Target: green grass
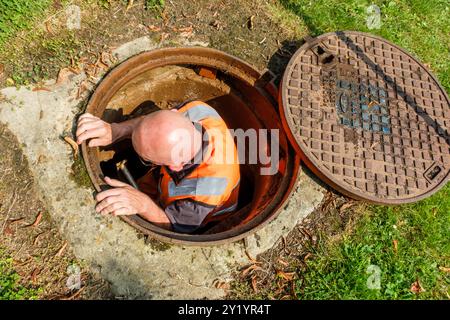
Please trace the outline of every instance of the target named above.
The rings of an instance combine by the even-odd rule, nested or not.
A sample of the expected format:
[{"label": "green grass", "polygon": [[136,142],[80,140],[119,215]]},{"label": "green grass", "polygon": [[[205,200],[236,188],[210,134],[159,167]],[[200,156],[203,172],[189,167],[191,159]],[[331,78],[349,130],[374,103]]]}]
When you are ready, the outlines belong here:
[{"label": "green grass", "polygon": [[[392,207],[372,206],[366,209],[351,230],[346,233],[339,241],[322,241],[322,245],[316,248],[315,258],[308,262],[306,270],[300,273],[300,279],[297,283],[297,295],[302,299],[450,299],[450,273],[443,271],[438,267],[450,267],[450,184],[445,188],[430,198],[415,204]],[[370,289],[367,283],[373,280],[374,272],[367,268],[371,265],[378,266],[380,273],[380,287]],[[411,285],[418,279],[425,291],[417,295],[410,291]],[[398,243],[396,251],[394,247],[394,239]]]},{"label": "green grass", "polygon": [[145,9],[148,10],[161,10],[165,5],[165,0],[145,0]]},{"label": "green grass", "polygon": [[[417,57],[423,62],[431,65],[433,71],[438,77],[442,85],[449,91],[450,87],[450,36],[450,3],[446,0],[407,0],[388,1],[372,0],[319,0],[311,1],[289,0],[279,0],[284,7],[301,18],[309,30],[311,34],[315,36],[327,32],[342,30],[353,30],[367,32],[378,35],[389,40],[402,47]],[[381,28],[370,30],[366,27],[367,7],[373,3],[381,9]]]},{"label": "green grass", "polygon": [[33,20],[38,14],[43,12],[49,5],[53,1],[49,0],[40,0],[36,1],[24,0],[0,0],[0,46],[7,41],[8,38],[18,31],[31,27]]},{"label": "green grass", "polygon": [[32,288],[27,288],[20,284],[20,277],[14,270],[12,264],[12,258],[5,257],[0,251],[0,300],[33,300],[37,299],[41,290]]},{"label": "green grass", "polygon": [[[299,298],[306,299],[402,299],[425,298],[449,299],[450,274],[440,271],[439,266],[450,267],[450,184],[433,197],[416,204],[394,207],[374,206],[367,207],[352,229],[339,240],[324,239],[316,250],[315,259],[309,261],[306,271],[300,272],[300,279],[297,284]],[[429,64],[446,90],[450,92],[450,56],[449,52],[450,16],[450,5],[448,1],[438,0],[425,1],[421,0],[398,1],[322,0],[310,1],[288,0],[278,0],[287,11],[297,15],[312,36],[339,30],[354,30],[373,33],[387,39],[401,46],[425,63]],[[366,24],[366,8],[374,2],[381,10],[381,25],[379,29],[369,30]],[[366,269],[371,265],[379,267],[381,278],[381,289],[369,289],[367,285],[368,278],[374,274]],[[418,279],[426,291],[417,295],[410,291],[411,285]],[[393,240],[398,241],[398,253],[394,252]]]}]

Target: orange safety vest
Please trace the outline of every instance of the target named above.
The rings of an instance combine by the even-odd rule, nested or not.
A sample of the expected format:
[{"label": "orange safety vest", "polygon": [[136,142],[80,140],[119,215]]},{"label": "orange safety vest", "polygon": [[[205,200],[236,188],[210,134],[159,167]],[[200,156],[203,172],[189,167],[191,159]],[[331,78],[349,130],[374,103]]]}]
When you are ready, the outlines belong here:
[{"label": "orange safety vest", "polygon": [[212,221],[218,216],[222,217],[236,209],[238,201],[240,174],[237,149],[233,139],[224,121],[217,112],[217,111],[205,103],[200,101],[194,101],[188,103],[178,110],[192,122],[197,122],[201,124],[208,136],[208,146],[202,161],[190,174],[184,177],[177,185],[163,166],[161,169],[161,178],[159,184],[160,202],[164,209],[176,200],[189,199],[215,208],[204,221]]}]

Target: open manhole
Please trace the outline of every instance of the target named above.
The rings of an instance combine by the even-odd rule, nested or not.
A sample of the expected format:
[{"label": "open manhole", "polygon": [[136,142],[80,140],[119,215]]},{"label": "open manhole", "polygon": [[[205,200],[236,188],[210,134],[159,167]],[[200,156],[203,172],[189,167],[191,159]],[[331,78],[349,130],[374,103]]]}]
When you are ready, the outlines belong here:
[{"label": "open manhole", "polygon": [[[448,181],[450,164],[450,108],[448,96],[431,73],[417,60],[400,48],[382,39],[360,32],[337,32],[323,35],[307,41],[294,55],[288,65],[276,97],[277,90],[267,82],[267,78],[247,63],[220,51],[204,48],[167,48],[142,53],[122,63],[108,74],[91,97],[86,111],[110,122],[117,122],[161,109],[169,109],[189,100],[201,100],[215,108],[231,129],[279,129],[279,166],[275,175],[260,175],[261,163],[241,165],[241,182],[239,206],[233,216],[195,234],[182,234],[160,228],[137,216],[121,216],[122,219],[147,235],[160,240],[188,245],[209,245],[227,243],[241,239],[258,230],[276,217],[285,205],[296,181],[300,158],[319,178],[339,191],[351,197],[384,204],[396,204],[416,201],[434,193]],[[136,179],[145,173],[128,140],[107,148],[87,148],[84,142],[82,148],[88,172],[98,192],[105,187],[102,177],[106,175],[124,180],[117,172],[116,164],[126,158],[129,162],[129,168]],[[272,152],[268,143],[262,147]]]},{"label": "open manhole", "polygon": [[280,103],[290,138],[296,143],[304,161],[323,181],[350,197],[385,204],[397,204],[417,201],[435,192],[448,181],[450,165],[450,111],[449,98],[434,76],[416,59],[399,47],[375,36],[358,32],[337,32],[322,35],[305,43],[292,58],[283,77]]},{"label": "open manhole", "polygon": [[[172,232],[153,225],[137,215],[120,217],[125,221],[144,233],[160,240],[184,244],[210,245],[234,241],[240,239],[257,230],[276,217],[287,199],[297,176],[299,160],[284,133],[275,100],[262,88],[266,82],[262,80],[262,75],[252,67],[238,59],[219,51],[205,48],[167,48],[143,53],[126,61],[110,72],[101,83],[91,98],[86,111],[109,122],[117,122],[160,109],[168,109],[188,100],[201,100],[215,108],[225,121],[230,129],[279,129],[279,159],[278,172],[273,175],[260,175],[261,164],[241,164],[241,183],[238,209],[230,218],[196,234],[185,234]],[[129,163],[129,168],[135,179],[146,172],[142,169],[129,141],[124,141],[107,148],[88,148],[83,144],[82,148],[89,174],[97,191],[105,187],[102,177],[106,175],[122,179],[117,175],[116,164],[126,158]]]}]

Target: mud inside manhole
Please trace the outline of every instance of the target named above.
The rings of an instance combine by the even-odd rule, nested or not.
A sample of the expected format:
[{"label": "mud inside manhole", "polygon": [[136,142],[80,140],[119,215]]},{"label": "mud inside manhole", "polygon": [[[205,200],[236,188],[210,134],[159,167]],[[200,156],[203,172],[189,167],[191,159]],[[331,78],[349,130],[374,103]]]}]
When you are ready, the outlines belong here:
[{"label": "mud inside manhole", "polygon": [[[278,172],[273,175],[261,175],[260,170],[264,165],[258,162],[241,164],[241,184],[238,209],[232,216],[224,221],[209,225],[195,234],[181,234],[159,228],[136,215],[121,218],[145,234],[163,241],[192,245],[207,245],[225,243],[240,239],[257,230],[276,217],[283,204],[287,199],[296,178],[298,167],[298,159],[289,144],[283,131],[276,104],[262,87],[257,84],[261,81],[261,75],[250,66],[237,59],[215,50],[198,48],[192,49],[195,56],[180,56],[178,52],[168,49],[157,50],[140,55],[125,62],[105,78],[90,100],[87,110],[109,122],[118,122],[162,109],[171,109],[186,101],[201,100],[215,108],[225,121],[230,129],[279,129],[279,153]],[[127,158],[129,171],[137,179],[148,170],[140,162],[131,145],[131,141],[126,140],[106,148],[83,148],[88,170],[97,190],[101,190],[103,185],[102,176],[105,175],[127,181],[117,171],[116,164]],[[167,55],[158,56],[159,51],[165,51],[170,58],[173,53],[173,61],[168,62]],[[265,145],[259,147],[270,149],[270,141]],[[192,63],[195,57],[199,58],[198,63]],[[200,59],[206,54],[208,60]],[[160,61],[159,56],[165,61]]]}]

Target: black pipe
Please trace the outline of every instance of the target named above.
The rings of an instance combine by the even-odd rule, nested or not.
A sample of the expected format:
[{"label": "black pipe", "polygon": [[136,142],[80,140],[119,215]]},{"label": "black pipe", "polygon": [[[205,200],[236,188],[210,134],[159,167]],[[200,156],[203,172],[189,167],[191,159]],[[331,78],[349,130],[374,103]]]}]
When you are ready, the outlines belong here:
[{"label": "black pipe", "polygon": [[121,171],[127,180],[135,189],[139,190],[139,188],[135,180],[126,166],[126,164],[127,160],[120,161],[122,162],[117,163],[117,169]]}]

